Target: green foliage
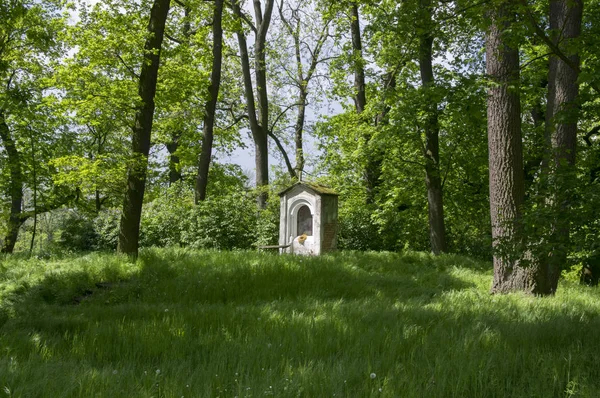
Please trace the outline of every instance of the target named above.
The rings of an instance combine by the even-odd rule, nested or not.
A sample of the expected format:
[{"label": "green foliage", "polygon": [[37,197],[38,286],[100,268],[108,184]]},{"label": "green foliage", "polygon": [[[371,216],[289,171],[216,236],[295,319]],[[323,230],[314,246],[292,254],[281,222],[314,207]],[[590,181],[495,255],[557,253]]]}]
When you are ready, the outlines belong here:
[{"label": "green foliage", "polygon": [[182,183],[178,183],[170,187],[163,193],[158,195],[152,202],[148,203],[144,206],[142,211],[141,228],[140,245],[145,247],[154,246],[162,247],[179,245],[183,243],[182,235],[193,208],[193,192]]},{"label": "green foliage", "polygon": [[117,209],[104,209],[100,211],[93,221],[94,229],[97,236],[96,248],[99,250],[116,250],[118,244],[119,232],[119,223],[121,215],[121,211]]},{"label": "green foliage", "polygon": [[255,243],[257,238],[256,223],[256,203],[253,197],[245,193],[234,193],[225,196],[211,197],[195,206],[188,214],[184,226],[181,239],[184,245],[193,248],[238,249],[246,249],[252,247]]},{"label": "green foliage", "polygon": [[60,247],[69,251],[89,251],[97,248],[97,243],[99,239],[94,227],[94,222],[84,215],[81,214],[76,211],[69,211],[66,216],[62,219],[60,228],[61,230],[60,237],[57,243]]},{"label": "green foliage", "polygon": [[256,223],[256,246],[279,245],[279,234],[280,212],[280,200],[279,196],[275,190],[271,189],[268,199],[267,206],[265,209],[259,211]]},{"label": "green foliage", "polygon": [[372,211],[369,207],[360,205],[356,206],[351,203],[344,202],[339,210],[339,216],[338,247],[342,250],[378,250],[382,247],[380,235],[377,227],[372,221]]},{"label": "green foliage", "polygon": [[247,178],[238,165],[213,163],[210,169],[206,200],[194,206],[194,192],[183,180],[166,189],[160,187],[153,192],[152,199],[143,206],[141,225],[141,245],[146,247],[185,246],[197,248],[217,248],[222,249],[249,248],[256,243],[256,203],[246,191]]},{"label": "green foliage", "polygon": [[47,262],[9,257],[0,263],[0,338],[2,387],[15,396],[109,396],[114,397],[256,395],[291,397],[359,396],[364,397],[559,397],[573,395],[593,398],[600,387],[595,364],[600,342],[593,337],[600,326],[600,307],[596,291],[564,281],[556,296],[541,300],[516,294],[492,297],[488,292],[492,264],[458,256],[436,256],[408,251],[403,254],[344,252],[318,257],[281,256],[254,252],[230,252],[144,249],[135,265],[123,257],[95,254]]}]

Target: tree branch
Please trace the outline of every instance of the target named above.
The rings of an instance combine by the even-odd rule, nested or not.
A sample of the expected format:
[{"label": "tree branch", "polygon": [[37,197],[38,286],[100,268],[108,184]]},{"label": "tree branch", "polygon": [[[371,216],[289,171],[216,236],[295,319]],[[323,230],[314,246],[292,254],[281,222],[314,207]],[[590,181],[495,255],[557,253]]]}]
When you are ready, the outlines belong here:
[{"label": "tree branch", "polygon": [[588,146],[589,147],[593,146],[592,145],[592,143],[590,139],[591,137],[600,133],[600,125],[593,127],[584,137],[584,140]]},{"label": "tree branch", "polygon": [[538,60],[546,57],[552,54],[552,52],[548,53],[546,53],[542,55],[536,57],[532,59],[520,66],[521,71],[522,70],[529,66],[531,64]]},{"label": "tree branch", "polygon": [[118,52],[115,52],[115,56],[120,60],[123,65],[135,79],[139,79],[139,75],[137,75],[133,69],[125,62]]},{"label": "tree branch", "polygon": [[284,115],[293,107],[302,105],[304,104],[299,103],[295,103],[288,106],[282,111],[278,114],[274,121],[269,129],[269,131],[274,130],[275,126],[276,126],[280,119]]},{"label": "tree branch", "polygon": [[441,22],[456,18],[458,16],[462,14],[466,11],[468,10],[479,6],[490,2],[490,0],[484,0],[479,2],[478,2],[462,8],[453,13],[453,14],[443,18],[441,18],[437,19]]},{"label": "tree branch", "polygon": [[64,205],[72,200],[78,199],[81,191],[78,187],[75,192],[69,195],[57,200],[50,202],[45,203],[41,206],[38,206],[33,209],[28,211],[24,211],[19,214],[19,221],[22,223],[36,214],[40,214],[54,210]]},{"label": "tree branch", "polygon": [[183,44],[183,42],[181,40],[177,39],[169,34],[165,32],[165,37],[174,42],[178,44]]},{"label": "tree branch", "polygon": [[221,129],[223,130],[228,130],[236,125],[243,119],[248,119],[248,116],[244,114],[236,117],[234,117],[234,121],[228,126],[224,128]]},{"label": "tree branch", "polygon": [[[581,70],[579,66],[570,59],[548,36],[538,24],[528,5],[527,0],[521,0],[521,4],[524,6],[525,12],[534,31],[537,36],[551,49],[552,53],[558,57],[568,66],[574,71],[578,74],[580,74]],[[600,88],[595,82],[591,81],[587,83],[600,95]]]},{"label": "tree branch", "polygon": [[277,136],[270,130],[267,131],[268,136],[272,138],[275,143],[280,151],[284,159],[287,168],[289,173],[292,178],[296,178],[297,177],[295,171],[290,162],[289,157],[288,155]]}]

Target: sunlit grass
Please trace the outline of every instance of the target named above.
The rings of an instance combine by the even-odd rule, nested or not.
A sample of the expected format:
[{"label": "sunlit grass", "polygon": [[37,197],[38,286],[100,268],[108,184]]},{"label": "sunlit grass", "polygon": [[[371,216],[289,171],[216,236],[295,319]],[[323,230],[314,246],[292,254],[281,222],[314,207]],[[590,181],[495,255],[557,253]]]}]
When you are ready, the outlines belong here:
[{"label": "sunlit grass", "polygon": [[595,397],[600,389],[600,367],[596,361],[600,346],[600,303],[598,291],[563,282],[556,297],[539,299],[520,295],[490,296],[491,265],[451,255],[435,258],[423,253],[364,253],[344,252],[317,258],[296,257],[252,252],[200,252],[173,250],[146,250],[135,265],[118,256],[100,254],[50,261],[3,258],[0,268],[0,395],[27,397],[256,397],[263,396],[286,397],[553,397],[574,396]]}]

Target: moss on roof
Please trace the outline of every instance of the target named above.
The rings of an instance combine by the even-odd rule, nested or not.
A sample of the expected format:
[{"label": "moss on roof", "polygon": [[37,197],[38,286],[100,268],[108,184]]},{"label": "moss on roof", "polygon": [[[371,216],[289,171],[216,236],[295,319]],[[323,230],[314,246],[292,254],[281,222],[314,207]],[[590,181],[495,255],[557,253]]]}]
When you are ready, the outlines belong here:
[{"label": "moss on roof", "polygon": [[337,196],[338,195],[334,190],[329,187],[319,184],[310,182],[302,181],[303,182],[298,182],[292,185],[279,193],[280,196],[282,196],[297,186],[302,186],[307,188],[313,191],[318,194],[323,195],[333,195]]}]

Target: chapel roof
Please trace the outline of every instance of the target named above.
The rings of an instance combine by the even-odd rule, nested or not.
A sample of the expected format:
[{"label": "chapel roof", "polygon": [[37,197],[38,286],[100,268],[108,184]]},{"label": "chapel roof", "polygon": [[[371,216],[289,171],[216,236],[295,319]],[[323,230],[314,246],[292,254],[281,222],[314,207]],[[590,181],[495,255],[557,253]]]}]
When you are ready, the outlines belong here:
[{"label": "chapel roof", "polygon": [[301,181],[294,184],[280,192],[279,191],[279,195],[282,196],[290,191],[295,187],[300,186],[308,189],[319,195],[331,195],[338,196],[337,192],[329,187],[319,184],[305,181]]}]

